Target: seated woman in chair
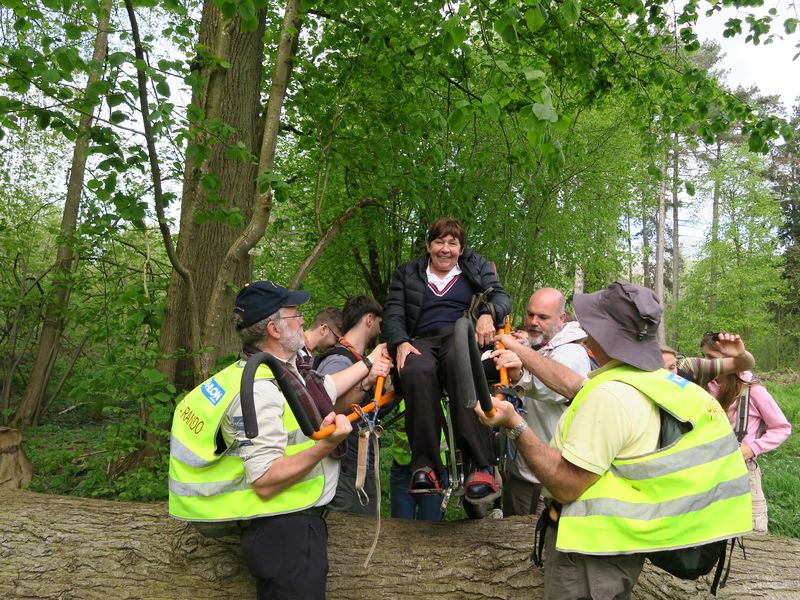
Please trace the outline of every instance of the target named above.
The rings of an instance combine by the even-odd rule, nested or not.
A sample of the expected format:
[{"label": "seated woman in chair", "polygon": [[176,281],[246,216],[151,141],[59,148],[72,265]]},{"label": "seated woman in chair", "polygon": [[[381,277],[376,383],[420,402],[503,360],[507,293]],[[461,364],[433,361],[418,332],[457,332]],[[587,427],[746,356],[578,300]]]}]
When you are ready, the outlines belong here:
[{"label": "seated woman in chair", "polygon": [[490,430],[480,424],[473,410],[463,407],[459,400],[462,385],[472,385],[471,381],[459,381],[454,368],[453,333],[454,324],[470,308],[475,294],[485,294],[475,326],[478,344],[483,347],[493,344],[497,323],[501,323],[510,310],[510,300],[501,285],[491,264],[470,249],[465,249],[465,229],[456,219],[441,218],[432,225],[427,235],[427,255],[400,265],[393,275],[383,315],[382,334],[396,360],[400,389],[406,401],[406,428],[411,448],[411,494],[439,491],[444,469],[440,454],[440,438],[443,419],[440,400],[443,387],[451,400],[451,411],[457,446],[461,451],[464,462],[474,466],[465,484],[466,499],[474,501],[488,501],[497,494],[493,470]]}]

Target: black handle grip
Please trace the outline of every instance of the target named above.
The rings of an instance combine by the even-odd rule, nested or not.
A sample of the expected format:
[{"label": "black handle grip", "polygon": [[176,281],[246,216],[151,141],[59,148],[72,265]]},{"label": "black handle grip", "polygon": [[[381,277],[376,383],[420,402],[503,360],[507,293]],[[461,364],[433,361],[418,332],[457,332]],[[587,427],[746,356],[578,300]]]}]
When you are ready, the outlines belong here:
[{"label": "black handle grip", "polygon": [[258,434],[258,424],[255,407],[253,389],[256,372],[260,365],[266,364],[272,372],[273,376],[296,419],[304,435],[310,437],[316,430],[309,417],[303,409],[289,380],[282,362],[272,354],[265,352],[252,355],[248,360],[242,374],[240,392],[244,429],[246,437],[250,439],[255,438]]}]

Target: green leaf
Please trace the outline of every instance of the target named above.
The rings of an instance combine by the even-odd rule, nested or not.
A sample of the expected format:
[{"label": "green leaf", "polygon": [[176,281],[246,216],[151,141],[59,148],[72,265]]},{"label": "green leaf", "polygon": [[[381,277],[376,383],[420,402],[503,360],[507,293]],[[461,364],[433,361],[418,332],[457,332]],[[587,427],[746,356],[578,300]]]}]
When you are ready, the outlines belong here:
[{"label": "green leaf", "polygon": [[159,370],[152,368],[146,368],[141,371],[142,377],[150,383],[154,384],[161,383],[165,381],[164,375]]},{"label": "green leaf", "polygon": [[285,201],[289,199],[289,193],[290,187],[288,183],[282,180],[277,182],[273,187],[274,194],[274,198],[276,202],[281,202]]},{"label": "green leaf", "polygon": [[170,97],[170,88],[166,81],[162,80],[157,83],[156,88],[157,93],[164,97]]},{"label": "green leaf", "polygon": [[540,121],[544,121],[554,123],[558,120],[558,116],[555,110],[551,107],[546,106],[540,103],[534,103],[531,108],[534,114]]},{"label": "green leaf", "polygon": [[42,75],[42,80],[48,83],[54,84],[61,81],[61,75],[59,71],[55,69],[47,69]]},{"label": "green leaf", "polygon": [[516,22],[510,15],[506,14],[496,21],[494,28],[506,44],[512,45],[516,45],[518,41],[516,26]]},{"label": "green leaf", "polygon": [[51,120],[51,116],[49,112],[45,111],[41,111],[37,113],[37,127],[42,130],[46,129],[49,125]]},{"label": "green leaf", "polygon": [[531,67],[526,67],[522,69],[527,81],[533,81],[545,79],[545,73],[538,69],[534,69]]},{"label": "green leaf", "polygon": [[216,192],[220,190],[222,186],[222,181],[220,175],[212,172],[205,175],[201,180],[201,186],[205,189],[211,192]]},{"label": "green leaf", "polygon": [[448,118],[448,125],[451,130],[458,131],[462,129],[466,124],[469,118],[469,109],[465,107],[460,107],[451,112]]},{"label": "green leaf", "polygon": [[110,115],[110,121],[115,125],[125,121],[130,117],[125,112],[119,111],[113,111]]},{"label": "green leaf", "polygon": [[652,163],[647,166],[647,171],[649,175],[655,179],[660,181],[663,176],[661,169]]},{"label": "green leaf", "polygon": [[64,26],[66,37],[69,40],[79,40],[85,31],[84,27],[75,25],[71,23],[65,23]]},{"label": "green leaf", "polygon": [[124,103],[127,97],[123,94],[117,93],[111,93],[106,96],[106,102],[109,107],[114,107]]},{"label": "green leaf", "polygon": [[546,15],[542,6],[538,3],[526,11],[525,16],[526,24],[530,31],[535,32],[539,30],[546,22]]},{"label": "green leaf", "polygon": [[580,3],[576,0],[564,0],[560,10],[561,14],[570,25],[575,24],[578,20],[580,12]]},{"label": "green leaf", "polygon": [[695,187],[693,183],[689,181],[685,181],[685,187],[686,191],[689,196],[694,196],[695,194]]},{"label": "green leaf", "polygon": [[190,103],[187,108],[187,119],[191,122],[199,122],[205,119],[205,114],[203,109],[194,103]]},{"label": "green leaf", "polygon": [[81,62],[80,56],[76,48],[70,47],[60,47],[53,51],[53,55],[61,69],[68,72],[72,72]]},{"label": "green leaf", "polygon": [[259,193],[266,193],[269,189],[273,187],[273,183],[274,183],[280,180],[280,176],[274,172],[270,171],[266,171],[257,177],[256,184],[257,182],[257,188]]},{"label": "green leaf", "polygon": [[207,160],[211,157],[211,149],[207,145],[197,144],[188,144],[186,151],[186,158],[197,164],[201,163]]}]

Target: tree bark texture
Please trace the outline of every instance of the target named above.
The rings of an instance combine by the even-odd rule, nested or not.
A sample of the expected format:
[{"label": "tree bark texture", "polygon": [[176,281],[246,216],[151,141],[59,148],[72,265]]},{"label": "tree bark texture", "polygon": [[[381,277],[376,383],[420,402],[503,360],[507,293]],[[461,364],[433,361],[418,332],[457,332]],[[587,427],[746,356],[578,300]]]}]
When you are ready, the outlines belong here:
[{"label": "tree bark texture", "polygon": [[[230,330],[224,317],[231,313],[231,299],[229,287],[238,281],[231,275],[246,264],[249,274],[251,262],[249,253],[264,236],[271,212],[273,195],[271,189],[261,190],[255,187],[247,224],[243,231],[227,248],[217,270],[216,279],[210,291],[209,306],[203,328],[207,345],[212,345]],[[280,38],[275,54],[270,91],[264,116],[258,165],[256,169],[259,176],[271,172],[274,168],[281,114],[293,66],[293,58],[296,52],[302,23],[300,19],[300,0],[286,0]],[[207,353],[201,357],[204,362],[204,370],[196,380],[196,384],[210,375],[214,362]]]},{"label": "tree bark texture", "polygon": [[[0,490],[0,597],[11,599],[142,599],[206,600],[255,597],[254,583],[243,564],[237,538],[207,539],[189,525],[168,518],[165,503],[128,503],[42,495],[29,492]],[[542,597],[542,572],[529,564],[535,518],[517,516],[511,519],[433,523],[382,519],[379,545],[368,569],[362,568],[377,523],[374,518],[334,513],[328,518],[330,569],[327,600],[362,600],[406,598],[529,600]],[[797,563],[800,556],[800,540],[763,536],[746,538],[747,561],[736,551],[728,585],[718,593],[718,598],[788,599],[798,597],[800,586]],[[634,591],[635,600],[708,599],[709,580],[680,581],[648,565]]]},{"label": "tree bark texture", "polygon": [[[245,161],[225,156],[227,147],[240,141],[253,157],[259,154],[262,69],[265,11],[259,11],[259,26],[256,31],[242,32],[238,16],[226,21],[212,0],[204,3],[198,43],[216,56],[231,64],[227,69],[211,60],[197,59],[195,70],[204,78],[205,85],[193,93],[192,104],[202,109],[205,120],[218,119],[234,130],[230,137],[220,141],[216,133],[205,131],[203,123],[193,130],[193,143],[211,146],[211,158],[201,163],[187,158],[182,192],[180,230],[177,247],[177,258],[192,274],[196,289],[196,300],[201,323],[207,319],[210,302],[225,253],[241,233],[242,229],[212,219],[197,223],[197,215],[204,211],[212,211],[217,207],[202,183],[204,177],[218,175],[220,184],[218,192],[225,208],[239,208],[246,222],[251,218],[257,168],[255,161]],[[193,387],[202,377],[194,373],[191,358],[174,359],[175,355],[200,350],[191,346],[191,330],[187,310],[187,287],[179,274],[173,271],[168,290],[165,312],[160,338],[161,361],[158,366],[168,379],[184,390]],[[231,289],[239,287],[249,278],[250,264],[246,261],[225,274],[232,288],[226,289],[227,309],[232,305]],[[209,360],[212,365],[220,353],[234,350],[234,338],[230,327],[221,327],[222,336],[211,341],[213,355]],[[223,320],[226,315],[214,315]]]},{"label": "tree bark texture", "polygon": [[20,431],[0,426],[0,489],[21,489],[31,481],[33,473],[33,465],[27,457],[22,446],[22,435]]}]

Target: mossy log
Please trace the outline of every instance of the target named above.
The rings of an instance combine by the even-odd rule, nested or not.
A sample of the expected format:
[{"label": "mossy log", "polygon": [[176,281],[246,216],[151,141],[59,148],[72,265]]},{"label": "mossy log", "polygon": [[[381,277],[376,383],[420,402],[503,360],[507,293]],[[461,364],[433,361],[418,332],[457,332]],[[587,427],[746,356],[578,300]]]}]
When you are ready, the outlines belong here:
[{"label": "mossy log", "polygon": [[[45,495],[17,490],[0,490],[0,599],[203,599],[254,598],[254,583],[243,564],[237,538],[208,539],[201,535],[191,526],[168,518],[165,503],[131,503]],[[348,600],[426,598],[494,600],[530,600],[542,597],[542,572],[529,564],[534,524],[532,518],[434,523],[382,519],[379,544],[368,569],[362,568],[375,531],[376,519],[345,514],[332,514],[328,517],[330,570],[327,599]],[[800,598],[798,567],[800,540],[766,536],[746,538],[747,561],[736,552],[727,587],[719,591],[718,598]],[[710,598],[708,578],[687,583],[647,565],[633,596],[640,600]]]}]

